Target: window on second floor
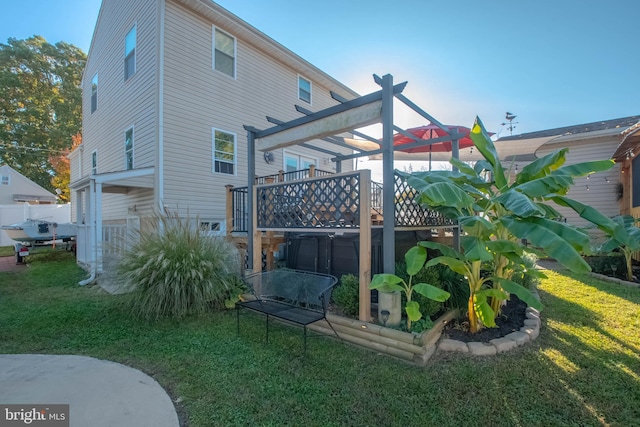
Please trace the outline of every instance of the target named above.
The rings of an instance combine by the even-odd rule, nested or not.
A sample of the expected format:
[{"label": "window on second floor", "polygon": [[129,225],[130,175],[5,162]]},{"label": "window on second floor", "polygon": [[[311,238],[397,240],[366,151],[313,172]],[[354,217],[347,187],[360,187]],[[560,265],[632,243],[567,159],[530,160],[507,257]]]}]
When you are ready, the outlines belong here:
[{"label": "window on second floor", "polygon": [[134,26],[125,37],[125,58],[124,65],[125,81],[134,75],[136,71],[136,26]]},{"label": "window on second floor", "polygon": [[236,152],[235,154],[236,147],[235,134],[223,131],[217,129],[213,129],[213,152],[214,172],[235,175]]},{"label": "window on second floor", "polygon": [[299,99],[308,103],[311,103],[311,93],[312,89],[311,82],[303,77],[299,76],[298,83],[299,95]]},{"label": "window on second floor", "polygon": [[10,176],[6,175],[2,175],[1,177],[0,175],[0,181],[1,185],[9,185],[10,183]]},{"label": "window on second floor", "polygon": [[235,78],[235,69],[236,43],[234,38],[214,27],[214,45],[213,62],[214,69]]},{"label": "window on second floor", "polygon": [[92,80],[91,87],[91,113],[95,112],[97,108],[98,85],[98,74],[96,73],[93,78]]},{"label": "window on second floor", "polygon": [[91,154],[91,163],[92,167],[91,172],[92,175],[96,175],[97,173],[97,151],[93,151]]},{"label": "window on second floor", "polygon": [[134,167],[134,129],[130,127],[125,133],[125,142],[124,146],[125,152],[125,170],[132,170]]}]

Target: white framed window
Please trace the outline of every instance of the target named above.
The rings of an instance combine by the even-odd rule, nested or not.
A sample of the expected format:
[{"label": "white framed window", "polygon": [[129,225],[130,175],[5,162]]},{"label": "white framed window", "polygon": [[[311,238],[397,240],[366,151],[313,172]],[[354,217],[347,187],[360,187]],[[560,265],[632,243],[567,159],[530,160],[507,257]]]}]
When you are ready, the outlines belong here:
[{"label": "white framed window", "polygon": [[125,170],[132,170],[134,167],[134,128],[132,127],[125,131],[124,149],[125,155]]},{"label": "white framed window", "polygon": [[96,73],[93,78],[91,84],[91,113],[95,112],[97,109],[98,84],[98,73]]},{"label": "white framed window", "polygon": [[128,32],[125,38],[125,49],[124,72],[124,77],[125,81],[134,75],[136,71],[136,25],[134,25],[132,29]]},{"label": "white framed window", "polygon": [[92,175],[96,175],[97,173],[97,152],[95,149],[91,154],[91,166],[92,164],[91,173]]},{"label": "white framed window", "polygon": [[213,30],[213,36],[214,40],[213,45],[213,68],[216,70],[228,75],[234,79],[236,75],[236,39],[228,34],[214,27]]},{"label": "white framed window", "polygon": [[0,176],[0,184],[3,185],[9,185],[10,183],[10,176],[8,175],[4,175]]},{"label": "white framed window", "polygon": [[298,95],[299,99],[308,103],[311,104],[312,89],[312,85],[310,81],[301,76],[298,76]]},{"label": "white framed window", "polygon": [[213,161],[214,165],[213,170],[216,173],[235,175],[236,155],[236,134],[213,128]]}]

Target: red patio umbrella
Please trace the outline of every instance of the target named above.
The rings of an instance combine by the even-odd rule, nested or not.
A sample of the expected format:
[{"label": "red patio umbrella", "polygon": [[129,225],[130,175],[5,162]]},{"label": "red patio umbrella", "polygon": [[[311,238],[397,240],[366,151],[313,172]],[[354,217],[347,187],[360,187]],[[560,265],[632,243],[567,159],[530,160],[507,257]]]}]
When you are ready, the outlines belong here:
[{"label": "red patio umbrella", "polygon": [[[434,124],[430,124],[414,128],[406,129],[407,132],[422,140],[427,140],[435,138],[444,137],[455,131],[463,135],[459,140],[459,149],[468,148],[474,146],[473,142],[469,136],[470,132],[469,128],[463,126],[453,125],[455,126],[443,125],[452,132],[448,133]],[[436,152],[452,152],[452,141],[448,140],[431,144],[405,149],[399,148],[399,150],[408,153],[429,153],[429,170],[431,170],[431,153]],[[394,137],[394,147],[400,147],[403,145],[415,143],[416,141],[409,137],[398,132]]]},{"label": "red patio umbrella", "polygon": [[[422,140],[427,140],[446,136],[449,134],[435,124],[431,124],[405,130],[409,133]],[[420,146],[408,149],[399,148],[400,151],[411,153],[442,152],[452,151],[452,141],[445,141],[428,145]],[[463,135],[459,140],[459,149],[473,147],[473,142],[469,136],[470,129],[463,126],[450,126],[444,125],[453,132],[454,130]],[[394,136],[394,147],[400,147],[404,144],[410,144],[416,142],[411,138],[399,133]]]}]

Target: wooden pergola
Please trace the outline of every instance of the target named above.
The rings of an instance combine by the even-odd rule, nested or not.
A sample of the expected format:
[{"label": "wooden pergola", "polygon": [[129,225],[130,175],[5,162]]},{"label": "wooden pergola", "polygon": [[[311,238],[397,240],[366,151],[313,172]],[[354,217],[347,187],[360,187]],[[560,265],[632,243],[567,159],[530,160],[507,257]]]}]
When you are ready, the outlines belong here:
[{"label": "wooden pergola", "polygon": [[[381,90],[352,100],[347,100],[332,92],[332,96],[339,104],[317,112],[312,112],[296,105],[297,110],[305,115],[297,119],[285,122],[270,117],[266,118],[277,125],[262,131],[246,124],[249,157],[247,181],[248,189],[247,202],[250,215],[248,223],[248,252],[249,264],[255,272],[261,270],[262,231],[269,231],[257,227],[255,172],[256,168],[256,151],[266,151],[298,145],[333,155],[332,161],[336,162],[336,171],[340,174],[343,161],[365,156],[381,155],[383,168],[383,238],[385,243],[383,249],[383,269],[385,273],[395,273],[395,233],[394,178],[394,152],[398,149],[393,142],[394,133],[400,133],[415,141],[401,146],[403,150],[452,140],[452,156],[459,159],[459,141],[464,135],[449,129],[402,94],[407,82],[394,85],[392,76],[388,74],[382,77],[374,76],[374,80],[381,86]],[[358,232],[360,249],[359,264],[360,296],[360,320],[369,321],[371,307],[369,287],[371,276],[371,247],[370,186],[362,185],[360,189],[360,199],[358,227],[340,232]],[[447,133],[444,137],[422,140],[394,124],[394,97],[421,116]],[[372,150],[356,148],[346,143],[344,138],[337,136],[348,132],[375,144],[380,148]],[[356,151],[352,154],[344,154],[311,145],[306,142],[317,139]],[[382,140],[373,138],[356,130],[377,123],[382,123]],[[370,182],[370,170],[357,171],[359,182]],[[458,246],[458,230],[454,227],[454,245]],[[331,227],[323,227],[315,230],[319,232],[331,231]]]}]

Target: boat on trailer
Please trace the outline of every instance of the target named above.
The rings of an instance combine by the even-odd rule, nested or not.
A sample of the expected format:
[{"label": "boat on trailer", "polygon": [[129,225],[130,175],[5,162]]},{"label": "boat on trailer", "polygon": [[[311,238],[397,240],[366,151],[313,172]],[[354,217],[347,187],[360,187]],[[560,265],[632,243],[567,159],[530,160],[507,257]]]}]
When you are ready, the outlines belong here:
[{"label": "boat on trailer", "polygon": [[44,220],[34,219],[29,219],[25,222],[1,226],[0,229],[5,230],[8,236],[15,241],[34,244],[60,240],[67,242],[75,238],[77,234],[76,224],[70,223],[58,223]]}]

